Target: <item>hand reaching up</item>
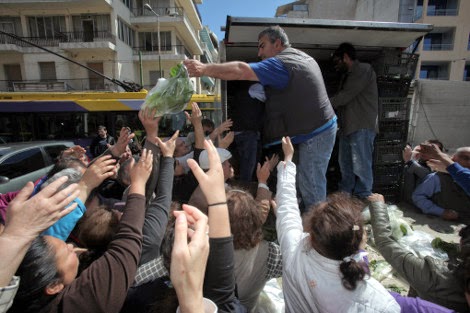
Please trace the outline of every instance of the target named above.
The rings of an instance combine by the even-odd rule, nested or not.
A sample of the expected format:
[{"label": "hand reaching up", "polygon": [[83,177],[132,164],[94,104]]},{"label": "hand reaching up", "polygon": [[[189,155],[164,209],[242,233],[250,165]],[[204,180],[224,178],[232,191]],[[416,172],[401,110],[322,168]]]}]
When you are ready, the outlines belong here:
[{"label": "hand reaching up", "polygon": [[233,143],[235,134],[233,131],[229,131],[222,139],[221,135],[218,136],[218,141],[217,139],[218,146],[219,148],[228,149],[229,146]]},{"label": "hand reaching up", "polygon": [[69,204],[78,196],[79,192],[77,184],[72,184],[60,191],[58,191],[63,184],[69,179],[65,176],[59,178],[55,181],[47,186],[31,198],[30,197],[34,189],[33,183],[29,182],[26,185],[10,203],[7,209],[6,226],[3,234],[14,236],[30,238],[32,240],[36,237],[43,231],[48,228],[61,218],[71,212],[76,208],[76,203],[66,207]]},{"label": "hand reaching up", "polygon": [[191,114],[185,111],[185,114],[188,121],[194,126],[202,121],[202,113],[199,107],[196,102],[193,102],[191,103],[192,107]]},{"label": "hand reaching up", "polygon": [[151,109],[147,107],[144,109],[139,111],[138,115],[141,122],[144,127],[146,134],[146,140],[149,140],[151,143],[156,144],[156,138],[158,137],[159,125],[159,121],[161,120],[161,116],[155,117],[156,113],[156,108],[152,109]]},{"label": "hand reaching up", "polygon": [[175,225],[175,238],[172,253],[170,274],[172,283],[176,291],[179,301],[181,312],[204,312],[203,303],[203,285],[206,266],[209,253],[209,242],[207,233],[208,227],[208,218],[203,213],[193,206],[183,205],[183,211],[175,211],[176,220]]},{"label": "hand reaching up", "polygon": [[221,162],[217,150],[211,141],[206,140],[204,143],[205,148],[208,153],[209,165],[209,169],[206,173],[201,169],[195,160],[191,159],[188,160],[188,164],[197,180],[206,198],[208,204],[209,218],[209,237],[214,238],[228,237],[231,233],[226,198],[224,176]]},{"label": "hand reaching up", "polygon": [[142,154],[137,164],[133,158],[131,161],[130,168],[130,174],[131,184],[129,194],[133,193],[137,193],[145,195],[145,186],[148,179],[151,173],[153,164],[153,156],[152,151],[145,149],[142,150]]},{"label": "hand reaching up", "polygon": [[160,148],[161,152],[164,157],[173,157],[176,145],[176,140],[178,137],[179,133],[178,129],[173,135],[171,138],[164,142],[160,139],[161,138],[156,137],[156,141],[158,145]]},{"label": "hand reaching up", "polygon": [[287,136],[282,138],[282,147],[284,154],[284,160],[285,162],[292,161],[293,156],[294,152],[294,149],[290,139],[291,138]]},{"label": "hand reaching up", "polygon": [[86,186],[86,189],[90,191],[95,188],[99,186],[104,180],[116,174],[116,160],[112,159],[111,155],[104,155],[97,158],[87,169],[83,175],[80,184],[81,188]]},{"label": "hand reaching up", "polygon": [[120,133],[119,137],[115,145],[114,145],[109,148],[113,156],[118,158],[119,157],[124,153],[126,152],[126,148],[131,140],[135,137],[135,134],[130,132],[128,127],[122,127]]}]

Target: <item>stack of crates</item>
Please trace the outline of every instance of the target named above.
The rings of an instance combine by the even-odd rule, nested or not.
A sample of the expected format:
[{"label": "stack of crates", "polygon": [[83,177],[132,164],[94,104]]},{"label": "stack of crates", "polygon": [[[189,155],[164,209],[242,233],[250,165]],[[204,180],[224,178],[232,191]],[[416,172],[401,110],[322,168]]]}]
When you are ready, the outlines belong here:
[{"label": "stack of crates", "polygon": [[384,195],[387,202],[396,203],[400,201],[403,168],[402,151],[406,144],[410,112],[410,101],[408,94],[411,83],[416,67],[418,56],[414,54],[403,53],[399,50],[387,50],[381,58],[373,64],[377,75],[379,99],[379,114],[378,118],[379,126],[379,133],[376,138],[374,156],[374,185],[373,190]]}]

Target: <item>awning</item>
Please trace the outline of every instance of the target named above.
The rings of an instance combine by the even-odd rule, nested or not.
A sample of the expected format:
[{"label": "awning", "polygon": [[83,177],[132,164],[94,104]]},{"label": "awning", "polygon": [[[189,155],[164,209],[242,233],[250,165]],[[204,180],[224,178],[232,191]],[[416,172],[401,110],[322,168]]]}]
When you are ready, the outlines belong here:
[{"label": "awning", "polygon": [[313,56],[318,60],[326,60],[341,42],[348,42],[354,45],[358,51],[359,57],[361,52],[368,53],[374,50],[378,51],[384,48],[408,48],[416,39],[425,35],[433,29],[432,24],[385,22],[345,20],[313,19],[303,18],[269,18],[235,17],[227,16],[225,38],[224,43],[226,47],[226,61],[238,60],[257,61],[258,34],[268,26],[278,25],[284,28],[293,47],[303,50]]}]

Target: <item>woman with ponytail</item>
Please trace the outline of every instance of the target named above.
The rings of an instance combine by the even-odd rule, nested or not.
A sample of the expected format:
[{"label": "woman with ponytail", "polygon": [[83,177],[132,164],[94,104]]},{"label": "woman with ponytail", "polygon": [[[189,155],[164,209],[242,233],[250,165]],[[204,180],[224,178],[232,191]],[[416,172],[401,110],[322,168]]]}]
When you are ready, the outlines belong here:
[{"label": "woman with ponytail", "polygon": [[306,232],[304,232],[296,195],[296,167],[292,160],[294,150],[289,137],[283,137],[282,143],[285,159],[278,166],[277,200],[278,202],[276,228],[283,258],[283,289],[286,308],[286,312],[320,312],[324,313],[351,312],[371,313],[375,312],[400,313],[400,306],[380,283],[369,276],[368,268],[363,259],[364,255],[360,248],[364,233],[361,217],[361,203],[345,194],[333,194],[324,202],[315,205],[305,217]]}]

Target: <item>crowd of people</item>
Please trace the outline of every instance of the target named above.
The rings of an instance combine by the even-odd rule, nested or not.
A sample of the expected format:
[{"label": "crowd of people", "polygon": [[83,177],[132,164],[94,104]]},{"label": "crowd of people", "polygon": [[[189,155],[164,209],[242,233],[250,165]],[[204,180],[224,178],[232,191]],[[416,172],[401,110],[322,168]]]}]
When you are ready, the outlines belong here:
[{"label": "crowd of people", "polygon": [[[196,102],[185,114],[194,131],[185,142],[177,131],[169,138],[161,139],[158,132],[160,119],[155,110],[144,109],[137,113],[146,134],[141,146],[135,144],[135,134],[124,126],[114,140],[101,125],[91,149],[92,159],[88,159],[84,147],[76,146],[62,152],[52,170],[44,177],[20,190],[1,195],[2,227],[0,232],[0,312],[260,312],[259,296],[267,281],[281,276],[286,312],[470,312],[470,227],[462,228],[458,263],[448,268],[430,257],[419,258],[392,239],[388,213],[383,196],[372,191],[372,154],[377,125],[377,90],[373,68],[357,61],[353,45],[342,44],[331,59],[342,76],[338,94],[328,98],[319,66],[312,57],[290,46],[287,34],[279,27],[270,27],[259,34],[259,55],[263,60],[256,63],[232,62],[221,64],[205,64],[195,60],[184,61],[190,75],[252,82],[240,84],[244,95],[237,95],[236,99],[248,99],[251,106],[263,105],[265,109],[253,108],[255,116],[239,129],[238,120],[228,120],[217,126],[204,119]],[[412,182],[409,197],[423,212],[466,221],[470,192],[470,148],[462,147],[451,158],[433,141],[403,150],[407,168],[428,166],[426,174]],[[365,248],[367,237],[361,212],[369,205],[376,248],[416,293],[416,298],[389,291],[372,277]],[[341,181],[337,193],[327,194],[325,176],[339,126]],[[261,137],[265,148],[277,147],[279,152],[257,163],[257,145]],[[270,221],[275,225],[276,237],[269,241],[262,231]],[[235,140],[239,150],[236,156],[240,163],[236,174],[231,163],[234,158],[230,147]],[[255,126],[263,125],[261,134]],[[242,147],[254,147],[245,152]]]}]

